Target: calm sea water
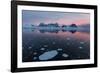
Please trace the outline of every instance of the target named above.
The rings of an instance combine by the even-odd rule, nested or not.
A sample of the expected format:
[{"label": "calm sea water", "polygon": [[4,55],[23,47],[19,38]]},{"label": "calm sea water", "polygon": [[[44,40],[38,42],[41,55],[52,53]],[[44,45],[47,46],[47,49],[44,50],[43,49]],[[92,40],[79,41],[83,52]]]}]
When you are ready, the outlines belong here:
[{"label": "calm sea water", "polygon": [[66,60],[70,60],[85,59],[89,59],[90,57],[90,35],[89,31],[72,30],[68,31],[62,30],[63,31],[59,30],[41,30],[29,28],[23,28],[22,39],[22,60],[23,62],[27,62],[44,61],[49,61]]}]

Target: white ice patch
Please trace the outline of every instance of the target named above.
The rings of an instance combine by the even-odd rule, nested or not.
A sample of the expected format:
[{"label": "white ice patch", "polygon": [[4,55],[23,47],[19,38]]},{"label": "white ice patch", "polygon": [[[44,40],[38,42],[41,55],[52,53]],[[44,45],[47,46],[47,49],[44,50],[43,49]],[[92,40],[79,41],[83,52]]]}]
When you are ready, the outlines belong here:
[{"label": "white ice patch", "polygon": [[62,54],[63,57],[68,57],[70,55],[63,53],[65,54]]},{"label": "white ice patch", "polygon": [[48,60],[53,58],[59,53],[55,50],[50,51],[46,52],[39,56],[39,60]]},{"label": "white ice patch", "polygon": [[61,51],[62,51],[62,48],[59,48],[56,50]]}]

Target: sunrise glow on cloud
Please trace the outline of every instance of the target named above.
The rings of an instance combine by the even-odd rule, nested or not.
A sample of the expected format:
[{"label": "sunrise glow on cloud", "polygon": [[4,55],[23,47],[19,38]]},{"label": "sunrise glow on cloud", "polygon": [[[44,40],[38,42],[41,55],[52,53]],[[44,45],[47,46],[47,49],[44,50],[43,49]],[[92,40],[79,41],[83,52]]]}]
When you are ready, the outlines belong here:
[{"label": "sunrise glow on cloud", "polygon": [[53,12],[41,11],[27,10],[23,10],[22,13],[22,18],[23,22],[22,20],[23,24],[24,25],[28,25],[32,24],[35,25],[39,25],[41,23],[46,23],[44,24],[53,23],[58,23],[60,25],[69,25],[73,23],[77,25],[82,25],[91,23],[90,22],[90,14],[88,13],[78,13],[72,12],[74,13],[70,12],[55,12],[51,11]]}]

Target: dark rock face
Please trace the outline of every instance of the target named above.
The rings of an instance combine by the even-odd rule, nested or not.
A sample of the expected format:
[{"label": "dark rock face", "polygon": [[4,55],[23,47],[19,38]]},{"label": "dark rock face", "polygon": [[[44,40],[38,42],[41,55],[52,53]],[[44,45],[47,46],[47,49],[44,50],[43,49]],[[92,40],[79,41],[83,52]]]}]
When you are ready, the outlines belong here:
[{"label": "dark rock face", "polygon": [[75,24],[71,24],[70,27],[77,27],[77,25]]},{"label": "dark rock face", "polygon": [[48,24],[40,23],[39,26],[45,27],[43,26],[48,27],[59,27],[58,23],[52,23]]},{"label": "dark rock face", "polygon": [[[64,28],[69,26],[65,25],[59,26],[59,24],[57,23],[51,23],[47,24],[43,23],[41,23],[40,22],[39,27],[60,27]],[[77,27],[77,25],[76,24],[72,24],[68,27]]]},{"label": "dark rock face", "polygon": [[41,23],[38,25],[43,27],[47,25],[43,23],[42,23]]},{"label": "dark rock face", "polygon": [[59,27],[58,23],[52,23],[47,25],[50,27]]},{"label": "dark rock face", "polygon": [[63,25],[62,28],[65,27],[67,27],[67,25]]}]

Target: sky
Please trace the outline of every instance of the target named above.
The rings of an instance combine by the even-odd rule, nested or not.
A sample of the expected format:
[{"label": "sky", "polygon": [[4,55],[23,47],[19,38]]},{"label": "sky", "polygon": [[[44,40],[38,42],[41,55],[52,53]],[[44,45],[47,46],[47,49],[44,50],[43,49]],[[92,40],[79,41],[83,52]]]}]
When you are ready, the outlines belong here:
[{"label": "sky", "polygon": [[69,12],[58,12],[48,11],[50,12],[46,11],[41,11],[27,10],[22,10],[22,22],[24,26],[27,26],[32,24],[37,26],[41,23],[46,23],[44,24],[53,23],[58,23],[59,25],[60,26],[65,25],[69,25],[73,23],[77,25],[83,25],[91,23],[90,22],[90,14],[88,13],[83,13]]}]

